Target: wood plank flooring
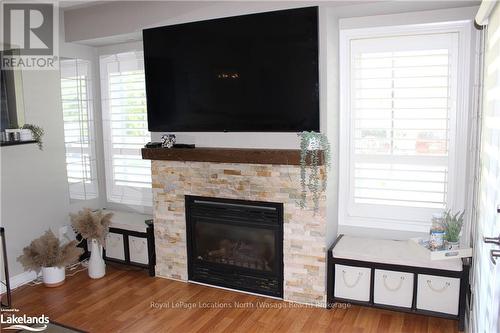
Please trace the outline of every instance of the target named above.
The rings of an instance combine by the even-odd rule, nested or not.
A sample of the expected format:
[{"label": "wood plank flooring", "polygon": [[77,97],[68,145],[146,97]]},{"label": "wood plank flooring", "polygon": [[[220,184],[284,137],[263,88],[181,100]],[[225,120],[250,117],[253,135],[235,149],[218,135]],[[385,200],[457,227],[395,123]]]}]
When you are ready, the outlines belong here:
[{"label": "wood plank flooring", "polygon": [[21,287],[13,292],[13,307],[29,315],[39,315],[44,314],[54,321],[89,332],[174,332],[179,333],[202,332],[354,332],[362,333],[377,332],[425,332],[432,333],[457,332],[458,325],[456,321],[357,306],[329,310],[309,307],[231,291],[159,278],[150,278],[144,270],[138,271],[107,265],[107,276],[98,280],[91,280],[84,271],[68,278],[65,284],[56,288],[47,288],[42,285]]}]

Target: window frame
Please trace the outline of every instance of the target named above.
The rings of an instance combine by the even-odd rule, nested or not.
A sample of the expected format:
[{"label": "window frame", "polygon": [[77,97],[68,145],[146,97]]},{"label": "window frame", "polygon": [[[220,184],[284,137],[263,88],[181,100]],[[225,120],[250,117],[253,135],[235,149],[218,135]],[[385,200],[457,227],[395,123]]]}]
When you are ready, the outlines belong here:
[{"label": "window frame", "polygon": [[[453,120],[455,133],[450,132],[450,136],[448,156],[448,171],[447,206],[454,210],[463,210],[465,205],[466,175],[467,164],[468,122],[470,67],[470,38],[471,22],[466,20],[448,22],[407,25],[387,26],[367,28],[340,29],[339,38],[339,67],[340,72],[339,97],[340,101],[339,134],[339,225],[378,228],[405,231],[428,232],[430,225],[430,218],[422,218],[430,215],[434,209],[427,209],[426,214],[421,214],[425,209],[400,206],[391,207],[391,211],[397,211],[397,216],[389,217],[384,205],[372,205],[371,210],[362,214],[353,214],[354,208],[351,203],[354,194],[352,189],[353,157],[351,150],[353,146],[352,129],[354,125],[351,113],[351,87],[350,46],[352,40],[388,37],[399,37],[430,34],[457,33],[458,40],[456,98],[452,101],[455,110],[450,116],[450,125]],[[340,27],[346,21],[351,19],[341,20]],[[460,132],[466,135],[455,135]]]},{"label": "window frame", "polygon": [[[76,63],[75,70],[75,74],[79,74],[79,63],[84,63],[87,68],[87,73],[83,75],[85,83],[85,93],[88,99],[82,100],[79,97],[76,101],[79,105],[79,113],[81,116],[81,109],[82,101],[86,103],[87,109],[88,143],[88,148],[76,148],[72,147],[68,149],[68,142],[65,134],[64,139],[67,177],[68,181],[68,195],[71,203],[89,202],[90,201],[99,200],[99,190],[100,182],[97,161],[98,151],[97,153],[96,117],[94,105],[95,101],[94,86],[94,61],[82,57],[62,57],[60,61],[73,61]],[[89,171],[92,175],[91,178],[82,177],[82,182],[73,183],[69,182],[69,174],[67,157],[71,153],[82,154],[86,151],[89,156]],[[62,92],[62,79],[69,80],[82,81],[81,77],[77,79],[64,77],[61,72],[60,77],[61,90],[60,88],[61,100],[61,107],[63,114],[63,121],[65,124],[63,102],[66,101],[63,97]],[[75,185],[82,185],[77,188],[80,197],[72,197],[72,191],[71,187],[78,187]],[[94,187],[93,191],[88,196],[85,183],[89,184],[86,180],[90,181],[90,186]],[[77,123],[82,123],[82,120],[78,120]],[[80,88],[79,83],[76,87]],[[82,136],[79,137],[81,141]],[[63,129],[66,131],[66,127]]]}]

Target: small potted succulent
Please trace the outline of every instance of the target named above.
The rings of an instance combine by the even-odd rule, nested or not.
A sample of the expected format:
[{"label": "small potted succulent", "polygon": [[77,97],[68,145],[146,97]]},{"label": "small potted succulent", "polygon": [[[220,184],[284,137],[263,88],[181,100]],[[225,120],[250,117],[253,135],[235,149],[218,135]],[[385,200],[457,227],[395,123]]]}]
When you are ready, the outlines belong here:
[{"label": "small potted succulent", "polygon": [[83,210],[78,212],[78,214],[70,214],[72,226],[81,236],[90,242],[90,248],[91,255],[89,261],[88,270],[89,278],[98,279],[105,275],[105,263],[103,259],[103,248],[105,244],[105,240],[109,230],[113,213],[104,213],[100,210],[94,211],[88,208],[84,208]]},{"label": "small potted succulent", "polygon": [[444,238],[446,242],[446,248],[450,250],[459,249],[460,234],[463,224],[464,217],[465,211],[461,212],[460,211],[454,214],[450,211],[452,210],[447,210],[443,215],[442,221],[442,225],[445,232]]},{"label": "small potted succulent", "polygon": [[65,280],[65,267],[78,261],[80,255],[82,254],[83,250],[77,247],[77,241],[73,240],[63,245],[61,245],[59,240],[50,229],[40,237],[32,241],[29,246],[25,247],[22,255],[17,258],[26,270],[32,270],[37,272],[41,271],[43,282],[47,287],[56,287],[63,284]]}]

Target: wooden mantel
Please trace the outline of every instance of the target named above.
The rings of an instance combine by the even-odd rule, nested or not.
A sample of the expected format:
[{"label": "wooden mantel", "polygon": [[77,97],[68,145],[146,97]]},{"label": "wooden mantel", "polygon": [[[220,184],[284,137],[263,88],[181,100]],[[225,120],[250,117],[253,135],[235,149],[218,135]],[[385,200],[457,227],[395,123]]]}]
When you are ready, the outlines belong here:
[{"label": "wooden mantel", "polygon": [[[286,165],[300,165],[300,150],[290,149],[258,149],[236,148],[170,148],[142,148],[142,158],[152,160],[188,161],[201,162],[228,163],[263,164]],[[319,165],[324,164],[322,154],[319,154]]]}]

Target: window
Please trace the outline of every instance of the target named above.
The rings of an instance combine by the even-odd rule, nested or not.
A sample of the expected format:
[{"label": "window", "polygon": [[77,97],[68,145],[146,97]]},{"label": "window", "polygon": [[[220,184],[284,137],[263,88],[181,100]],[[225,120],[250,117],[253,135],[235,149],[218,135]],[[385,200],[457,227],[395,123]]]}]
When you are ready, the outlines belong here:
[{"label": "window", "polygon": [[459,33],[453,31],[425,33],[389,33],[368,37],[346,32],[342,38],[344,50],[341,62],[346,68],[342,73],[340,155],[340,223],[355,225],[419,231],[425,231],[429,226],[432,214],[449,207],[457,208],[463,192],[456,193],[463,182],[460,178],[464,171],[459,170],[466,162],[458,163],[459,150],[465,150],[466,132],[458,134],[458,129],[462,128],[458,96],[460,59],[459,44]]},{"label": "window", "polygon": [[93,101],[91,87],[91,66],[89,61],[80,59],[64,59],[60,61],[61,84],[61,95],[63,114],[66,157],[66,164],[70,198],[76,200],[88,200],[98,198],[98,186],[95,153],[94,119],[93,114]]},{"label": "window", "polygon": [[152,139],[147,128],[147,121],[145,87],[143,56],[142,52],[129,52],[100,57],[103,122],[107,198],[109,202],[131,205],[152,206],[151,175],[151,168],[150,161],[142,160],[141,148]]}]

